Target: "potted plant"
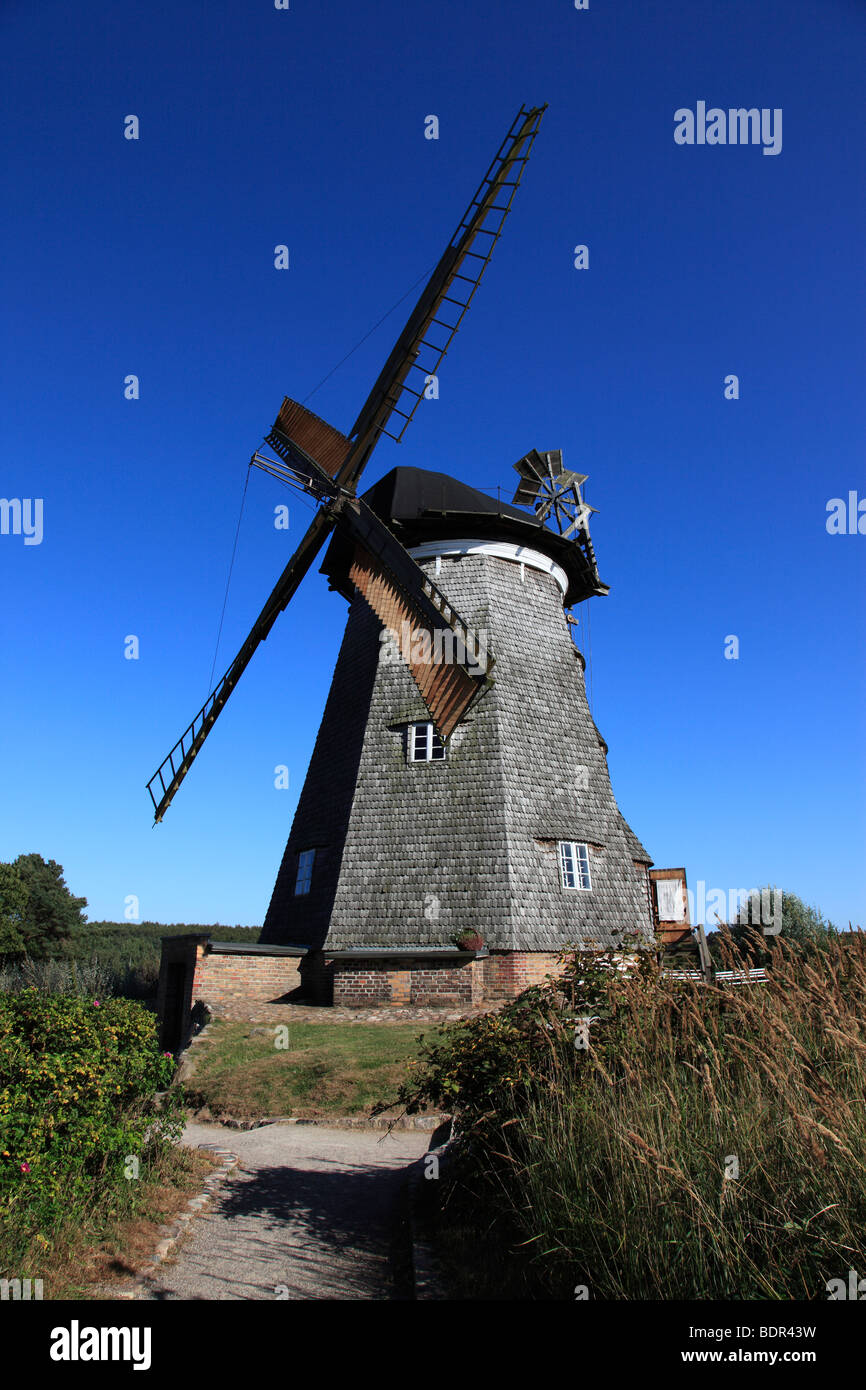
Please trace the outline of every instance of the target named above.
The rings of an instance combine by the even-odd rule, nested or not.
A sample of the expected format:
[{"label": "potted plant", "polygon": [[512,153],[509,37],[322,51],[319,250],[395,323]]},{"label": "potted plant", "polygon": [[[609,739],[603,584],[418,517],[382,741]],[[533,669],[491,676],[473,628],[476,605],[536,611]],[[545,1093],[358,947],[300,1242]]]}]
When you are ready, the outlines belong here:
[{"label": "potted plant", "polygon": [[470,952],[475,952],[483,948],[485,943],[481,935],[476,929],[468,928],[464,928],[454,936],[453,940],[458,949]]}]

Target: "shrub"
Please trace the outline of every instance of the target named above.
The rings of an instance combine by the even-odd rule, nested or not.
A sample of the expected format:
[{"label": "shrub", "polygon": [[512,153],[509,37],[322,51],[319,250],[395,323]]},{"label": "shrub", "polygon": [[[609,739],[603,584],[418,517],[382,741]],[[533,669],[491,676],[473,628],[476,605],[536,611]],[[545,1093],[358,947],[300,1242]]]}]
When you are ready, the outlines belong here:
[{"label": "shrub", "polygon": [[107,1184],[123,1185],[128,1179],[128,1158],[141,1159],[179,1135],[180,1113],[170,1106],[161,1109],[154,1094],[167,1086],[175,1069],[171,1056],[158,1050],[155,1017],[137,1002],[46,994],[33,987],[0,996],[0,1220],[46,1229],[72,1206],[86,1201]]}]

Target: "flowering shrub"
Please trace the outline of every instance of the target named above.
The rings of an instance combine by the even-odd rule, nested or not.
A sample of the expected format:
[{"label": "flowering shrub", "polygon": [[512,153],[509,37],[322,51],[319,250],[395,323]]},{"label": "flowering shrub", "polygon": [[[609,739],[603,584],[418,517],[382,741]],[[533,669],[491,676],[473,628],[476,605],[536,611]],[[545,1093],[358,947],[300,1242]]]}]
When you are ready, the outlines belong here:
[{"label": "flowering shrub", "polygon": [[171,1056],[158,1051],[155,1017],[136,1002],[120,999],[84,999],[28,989],[13,995],[0,995],[0,1218],[26,1210],[44,1222],[109,1182],[123,1182],[128,1158],[141,1156],[178,1134],[180,1122],[174,1109],[159,1107],[154,1094],[168,1085],[175,1069]]}]

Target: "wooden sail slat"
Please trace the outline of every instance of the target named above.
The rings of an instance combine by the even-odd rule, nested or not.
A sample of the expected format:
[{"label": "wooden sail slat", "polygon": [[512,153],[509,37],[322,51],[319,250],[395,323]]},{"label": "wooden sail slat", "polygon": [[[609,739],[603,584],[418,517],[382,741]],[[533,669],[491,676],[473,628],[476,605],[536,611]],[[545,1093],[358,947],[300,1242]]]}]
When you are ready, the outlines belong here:
[{"label": "wooden sail slat", "polygon": [[[472,674],[465,665],[452,659],[469,636],[465,624],[456,619],[453,627],[442,617],[435,627],[429,617],[421,617],[410,595],[401,589],[362,545],[357,544],[349,571],[349,578],[382,623],[397,634],[399,650],[441,737],[447,740],[484,683],[486,673]],[[425,634],[429,660],[413,660],[411,653],[420,649],[415,640],[418,634]],[[436,634],[440,635],[440,658],[436,659]],[[468,661],[473,655],[464,644],[463,653]],[[451,640],[446,644],[441,639],[446,632]]]}]

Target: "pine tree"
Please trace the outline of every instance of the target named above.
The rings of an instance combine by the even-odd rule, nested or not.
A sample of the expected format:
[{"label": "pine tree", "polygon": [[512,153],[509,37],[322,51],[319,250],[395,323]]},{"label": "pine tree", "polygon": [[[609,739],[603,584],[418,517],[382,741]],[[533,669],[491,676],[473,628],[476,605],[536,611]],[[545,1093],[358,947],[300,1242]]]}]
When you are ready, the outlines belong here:
[{"label": "pine tree", "polygon": [[86,899],[74,897],[65,883],[62,866],[53,860],[45,861],[40,854],[31,853],[19,856],[14,865],[27,892],[28,898],[21,925],[21,931],[27,953],[33,957],[57,956],[63,953],[64,944],[86,920],[83,910],[87,905]]},{"label": "pine tree", "polygon": [[0,957],[13,957],[23,954],[25,950],[24,925],[26,918],[29,894],[16,864],[0,862]]}]

